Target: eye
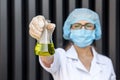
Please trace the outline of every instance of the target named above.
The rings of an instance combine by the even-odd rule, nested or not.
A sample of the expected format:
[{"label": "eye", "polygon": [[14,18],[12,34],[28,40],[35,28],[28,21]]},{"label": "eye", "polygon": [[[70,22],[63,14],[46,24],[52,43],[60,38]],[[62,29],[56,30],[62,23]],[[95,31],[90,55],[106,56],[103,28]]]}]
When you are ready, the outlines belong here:
[{"label": "eye", "polygon": [[88,23],[85,25],[86,29],[94,29],[94,24]]},{"label": "eye", "polygon": [[80,25],[82,24],[77,23],[73,24],[71,28],[74,29],[78,29],[82,26]]},{"label": "eye", "polygon": [[86,27],[93,27],[95,25],[91,24],[86,24]]},{"label": "eye", "polygon": [[73,26],[76,28],[80,26],[77,24]]}]

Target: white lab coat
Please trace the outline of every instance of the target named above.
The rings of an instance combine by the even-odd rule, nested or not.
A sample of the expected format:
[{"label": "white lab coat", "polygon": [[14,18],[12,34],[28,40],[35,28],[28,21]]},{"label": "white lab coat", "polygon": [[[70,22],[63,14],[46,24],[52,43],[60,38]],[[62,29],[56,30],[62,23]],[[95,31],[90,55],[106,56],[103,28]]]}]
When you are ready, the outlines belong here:
[{"label": "white lab coat", "polygon": [[92,46],[93,55],[94,55],[93,59],[91,63],[91,66],[90,71],[87,70],[78,58],[76,51],[74,47],[75,46],[71,46],[71,48],[69,50],[65,51],[64,49],[60,48],[59,48],[55,50],[54,58],[54,62],[52,63],[50,68],[45,67],[41,61],[39,57],[39,59],[41,66],[47,71],[51,73],[54,79],[55,80],[116,80],[116,77],[114,72],[112,63],[110,59],[109,58],[97,53],[93,47]]}]

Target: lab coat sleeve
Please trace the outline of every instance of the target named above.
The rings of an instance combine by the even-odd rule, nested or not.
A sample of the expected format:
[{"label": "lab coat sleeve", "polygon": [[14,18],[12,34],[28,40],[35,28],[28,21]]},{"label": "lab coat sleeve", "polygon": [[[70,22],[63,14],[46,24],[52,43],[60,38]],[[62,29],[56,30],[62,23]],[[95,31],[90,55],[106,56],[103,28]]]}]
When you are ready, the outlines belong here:
[{"label": "lab coat sleeve", "polygon": [[110,64],[111,66],[111,70],[112,72],[111,73],[110,80],[116,80],[116,74],[115,74],[112,62],[112,60]]},{"label": "lab coat sleeve", "polygon": [[64,54],[64,50],[60,48],[58,49],[56,49],[55,52],[54,56],[54,60],[50,67],[50,68],[44,66],[44,65],[41,60],[41,58],[39,58],[39,61],[42,67],[47,71],[52,74],[53,74],[58,71],[59,71],[61,64],[60,59],[63,52]]}]

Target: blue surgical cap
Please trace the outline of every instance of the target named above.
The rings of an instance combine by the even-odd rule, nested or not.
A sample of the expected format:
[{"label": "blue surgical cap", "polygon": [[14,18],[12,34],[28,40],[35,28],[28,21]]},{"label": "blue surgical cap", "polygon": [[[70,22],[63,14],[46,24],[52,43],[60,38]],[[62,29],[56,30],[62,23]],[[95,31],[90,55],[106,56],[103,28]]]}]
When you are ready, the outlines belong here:
[{"label": "blue surgical cap", "polygon": [[95,29],[95,40],[97,40],[101,38],[101,27],[98,14],[95,12],[89,9],[85,8],[78,8],[76,9],[75,9],[70,13],[65,22],[63,28],[63,35],[64,39],[69,40],[70,40],[70,35],[69,37],[70,33],[70,28],[72,23],[73,24],[81,20],[85,20],[89,22],[94,24],[96,28]]}]

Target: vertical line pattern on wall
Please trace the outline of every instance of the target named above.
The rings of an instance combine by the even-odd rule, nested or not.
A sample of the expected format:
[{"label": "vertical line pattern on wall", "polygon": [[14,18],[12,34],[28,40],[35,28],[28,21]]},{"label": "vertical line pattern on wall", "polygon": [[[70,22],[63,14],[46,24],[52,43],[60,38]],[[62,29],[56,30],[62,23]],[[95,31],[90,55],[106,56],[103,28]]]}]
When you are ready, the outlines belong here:
[{"label": "vertical line pattern on wall", "polygon": [[[28,39],[28,44],[29,42],[28,47],[28,56],[27,54],[28,60],[28,80],[37,80],[37,76],[36,78],[37,75],[37,71],[36,73],[37,69],[36,71],[37,67],[36,63],[38,60],[36,62],[36,55],[35,57],[34,52],[35,40],[28,35],[29,36]],[[28,23],[29,21],[29,24],[32,19],[36,14],[36,6],[35,8],[36,4],[35,1],[37,0],[28,0]],[[39,78],[38,80],[40,80]],[[28,25],[28,27],[29,27],[29,26]],[[38,72],[39,72],[39,71],[38,70]]]},{"label": "vertical line pattern on wall", "polygon": [[7,57],[8,51],[8,37],[7,36],[8,32],[7,23],[8,23],[7,18],[7,11],[8,13],[7,8],[7,0],[0,0],[0,80],[7,80],[8,78],[8,72],[7,74],[8,70],[8,55]]},{"label": "vertical line pattern on wall", "polygon": [[22,5],[21,3],[22,11],[22,50],[23,48],[22,53],[22,80],[28,80],[28,23],[29,25],[28,20],[28,0],[22,0]]},{"label": "vertical line pattern on wall", "polygon": [[13,75],[14,77],[13,72],[14,68],[13,64],[14,60],[14,0],[10,0],[12,1],[8,0],[7,5],[7,12],[8,10],[7,14],[8,18],[7,16],[8,25],[7,23],[8,30],[7,28],[8,32],[8,36],[7,34],[8,40],[8,47],[7,45],[8,49],[8,56],[7,54],[8,58],[8,78],[9,80],[13,80]]},{"label": "vertical line pattern on wall", "polygon": [[108,37],[109,31],[109,22],[108,24],[109,20],[108,22],[109,18],[109,12],[108,14],[109,10],[109,0],[103,0],[102,9],[103,13],[102,18],[102,28],[103,26],[102,31],[103,34],[102,39],[104,41],[102,41],[104,45],[102,45],[102,54],[106,54],[104,55],[108,56],[109,50],[109,44],[108,46],[109,42],[108,44],[109,35]]},{"label": "vertical line pattern on wall", "polygon": [[89,0],[89,8],[93,10],[95,9],[95,0]]},{"label": "vertical line pattern on wall", "polygon": [[119,50],[120,44],[120,35],[119,37],[120,31],[120,27],[119,29],[120,23],[120,1],[118,0],[1,0],[0,3],[1,4],[0,11],[0,80],[53,80],[53,77],[41,67],[39,63],[38,56],[35,56],[34,52],[34,48],[36,41],[36,40],[29,36],[29,24],[33,17],[37,16],[38,15],[42,15],[46,18],[51,20],[51,22],[56,24],[56,26],[55,30],[53,34],[53,41],[55,45],[55,48],[61,47],[66,49],[66,45],[70,43],[68,41],[63,39],[63,26],[64,22],[71,11],[76,8],[80,8],[82,7],[91,9],[95,11],[99,14],[100,18],[101,25],[102,31],[102,39],[98,41],[96,41],[96,47],[99,53],[100,53],[106,56],[110,57],[113,63],[115,71],[117,76],[117,80],[120,80],[120,52],[120,48]]},{"label": "vertical line pattern on wall", "polygon": [[[102,23],[102,15],[103,17],[102,5],[103,1],[101,0],[95,0],[95,10],[98,14],[100,19],[101,26],[101,30],[103,28]],[[102,53],[102,39],[101,39],[97,41],[96,42],[97,51],[100,53]],[[99,4],[98,5],[98,3],[99,3]],[[103,35],[103,34],[102,33],[102,35]]]},{"label": "vertical line pattern on wall", "polygon": [[120,38],[119,33],[120,35],[120,1],[118,0],[117,0],[116,5],[116,56],[117,54],[116,59],[116,64],[117,62],[116,68],[116,72],[117,80],[119,80],[120,78],[120,64],[119,66],[120,60]]},{"label": "vertical line pattern on wall", "polygon": [[81,8],[82,4],[81,0],[76,0],[76,8]]},{"label": "vertical line pattern on wall", "polygon": [[22,45],[22,1],[20,0],[14,0],[14,79],[12,80],[22,80],[23,76],[22,75],[23,70],[22,69],[22,58],[23,60],[22,55],[23,50]]},{"label": "vertical line pattern on wall", "polygon": [[106,36],[109,36],[109,57],[111,57],[113,64],[114,62],[114,67],[116,71],[116,67],[115,66],[119,63],[116,63],[116,55],[117,57],[116,52],[116,34],[117,36],[116,32],[117,28],[116,30],[116,20],[117,22],[116,17],[116,10],[117,12],[116,7],[116,1],[111,0],[110,2],[109,0],[109,29],[108,27],[109,31],[109,34]]},{"label": "vertical line pattern on wall", "polygon": [[[62,24],[63,22],[64,23],[66,19],[69,14],[69,3],[68,5],[69,1],[68,3],[69,0],[63,0],[63,9],[64,7],[62,15],[63,13],[62,17],[63,16]],[[66,48],[67,43],[68,45],[68,40],[64,40],[63,38],[63,44],[64,42],[63,47],[64,48]],[[63,24],[63,25],[64,25],[65,24]]]}]

